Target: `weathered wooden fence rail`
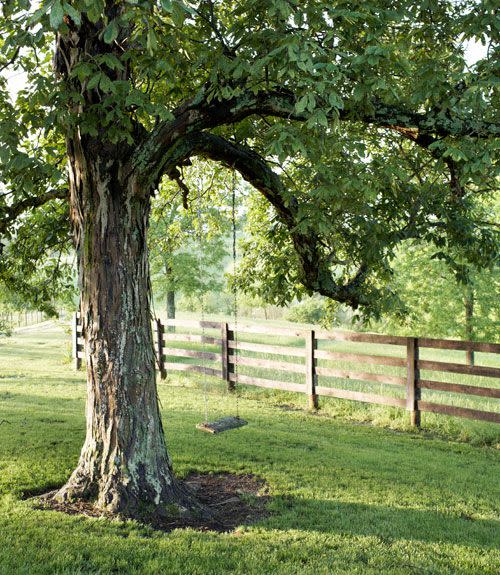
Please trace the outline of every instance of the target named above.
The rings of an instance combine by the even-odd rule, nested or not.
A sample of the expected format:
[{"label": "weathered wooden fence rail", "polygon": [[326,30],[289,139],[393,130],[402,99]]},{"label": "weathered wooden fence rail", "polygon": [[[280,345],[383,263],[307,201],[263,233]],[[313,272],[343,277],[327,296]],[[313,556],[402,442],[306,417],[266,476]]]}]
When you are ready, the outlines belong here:
[{"label": "weathered wooden fence rail", "polygon": [[[184,371],[201,373],[222,378],[232,390],[235,383],[306,394],[310,408],[318,408],[318,397],[323,396],[397,407],[408,411],[413,425],[420,426],[420,412],[430,412],[500,423],[499,412],[421,400],[421,389],[500,400],[500,386],[494,387],[447,382],[421,377],[421,372],[440,373],[460,374],[485,378],[500,378],[500,368],[419,358],[423,350],[439,350],[477,352],[500,354],[500,344],[467,341],[393,336],[365,333],[300,330],[254,325],[238,325],[236,338],[233,324],[209,321],[169,320],[164,325],[159,319],[154,322],[155,338],[155,351],[161,376],[165,379],[169,371]],[[376,383],[399,390],[399,397],[378,393],[342,388],[340,380]],[[73,345],[75,361],[78,368],[82,355],[81,330],[77,313],[73,320]],[[333,342],[361,343],[365,349],[360,352],[333,351],[324,348]],[[370,344],[381,344],[399,350],[399,356],[374,354],[366,351]],[[248,340],[260,335],[269,340],[274,336],[288,337],[293,343],[285,346]],[[364,371],[363,365],[390,367],[400,371],[399,375]],[[355,369],[342,367],[337,364],[345,362],[360,365]],[[258,370],[259,374],[241,373],[240,367]],[[287,380],[289,374],[299,374],[301,382]],[[278,356],[277,358],[256,357],[255,354]],[[182,347],[203,345],[204,350]],[[182,333],[176,328],[189,329],[190,333]],[[336,386],[329,385],[332,379],[337,381]]]}]

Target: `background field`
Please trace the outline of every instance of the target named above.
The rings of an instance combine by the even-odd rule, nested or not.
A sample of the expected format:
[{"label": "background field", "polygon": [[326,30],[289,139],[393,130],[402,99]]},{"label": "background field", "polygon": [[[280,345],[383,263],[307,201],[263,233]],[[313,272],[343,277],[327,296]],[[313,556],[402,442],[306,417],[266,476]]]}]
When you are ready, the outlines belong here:
[{"label": "background field", "polygon": [[304,396],[250,388],[241,389],[240,412],[250,423],[244,428],[213,437],[195,431],[195,424],[201,420],[204,407],[202,389],[207,381],[208,402],[212,415],[234,412],[235,403],[218,380],[173,373],[159,388],[167,439],[177,473],[183,477],[192,471],[254,473],[269,482],[271,517],[228,534],[179,530],[165,535],[136,524],[75,517],[33,510],[22,494],[43,492],[62,484],[76,463],[84,435],[84,375],[71,370],[69,335],[51,325],[0,339],[0,574],[59,574],[163,573],[174,574],[353,574],[494,574],[500,563],[500,455],[496,448],[449,440],[470,437],[493,444],[498,441],[498,426],[449,418],[423,414],[424,432],[403,432],[347,420],[375,420],[384,425],[405,426],[399,410],[324,399],[318,416],[304,412]]}]

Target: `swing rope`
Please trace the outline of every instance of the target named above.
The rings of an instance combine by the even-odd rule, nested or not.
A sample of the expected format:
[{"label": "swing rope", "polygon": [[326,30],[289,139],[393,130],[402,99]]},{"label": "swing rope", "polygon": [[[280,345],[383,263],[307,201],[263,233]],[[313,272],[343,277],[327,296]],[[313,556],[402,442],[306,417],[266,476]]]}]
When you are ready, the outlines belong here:
[{"label": "swing rope", "polygon": [[[201,182],[199,178],[198,182],[197,199],[197,213],[198,235],[198,268],[201,285],[203,281],[203,238],[202,229],[201,206]],[[204,348],[205,342],[205,294],[203,289],[201,289],[200,299],[201,311],[201,323],[202,331],[201,340],[202,348]],[[206,425],[208,422],[208,383],[205,376],[203,385],[204,393],[204,421]],[[201,358],[202,368],[206,367],[206,362],[204,357]]]},{"label": "swing rope", "polygon": [[[234,351],[234,385],[233,389],[235,393],[236,405],[236,416],[223,417],[213,422],[208,422],[208,382],[205,377],[204,384],[205,416],[204,423],[196,425],[197,429],[213,434],[241,427],[247,424],[246,420],[241,419],[239,413],[239,388],[237,384],[238,374],[238,295],[236,283],[233,282],[232,290],[233,294],[233,306],[234,322],[233,339],[235,344]],[[233,168],[232,180],[231,201],[232,238],[233,274],[235,276],[237,255],[236,240],[236,174]],[[201,204],[201,197],[200,193],[201,185],[198,186],[198,221],[199,269],[201,275],[203,264],[201,255],[202,251]],[[204,293],[202,292],[201,304],[202,340],[203,348],[205,341],[205,322]],[[204,357],[201,365],[205,366]]]},{"label": "swing rope", "polygon": [[236,418],[239,419],[239,397],[238,374],[238,358],[239,354],[238,343],[238,292],[235,279],[237,262],[237,244],[236,221],[236,173],[233,167],[232,178],[231,203],[232,233],[232,246],[233,268],[233,283],[232,287],[233,297],[233,314],[234,322],[233,339],[235,344],[234,351],[234,375],[235,379],[234,384],[234,389],[236,396]]}]

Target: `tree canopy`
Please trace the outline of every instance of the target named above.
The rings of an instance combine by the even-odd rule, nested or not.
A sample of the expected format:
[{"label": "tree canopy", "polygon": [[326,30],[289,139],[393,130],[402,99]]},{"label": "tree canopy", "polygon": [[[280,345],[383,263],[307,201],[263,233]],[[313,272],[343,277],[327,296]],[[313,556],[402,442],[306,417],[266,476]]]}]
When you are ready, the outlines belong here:
[{"label": "tree canopy", "polygon": [[[68,195],[65,150],[68,139],[78,132],[89,147],[97,144],[119,150],[127,174],[134,174],[153,194],[163,176],[178,180],[181,166],[188,167],[190,157],[199,156],[237,170],[262,194],[260,209],[261,241],[253,272],[264,276],[273,301],[282,301],[299,291],[318,292],[335,300],[377,312],[387,300],[385,288],[389,262],[398,243],[415,237],[431,243],[435,252],[455,265],[450,253],[459,253],[462,262],[478,266],[489,265],[496,252],[494,227],[476,217],[475,199],[495,190],[498,128],[498,21],[493,1],[418,0],[321,1],[273,0],[232,1],[127,0],[116,2],[100,0],[11,0],[3,3],[0,31],[0,178],[5,187],[0,198],[0,231],[4,245],[1,272],[5,282],[19,281],[20,253],[14,246],[20,236],[31,237],[35,247],[41,237],[28,233],[41,217],[51,231],[31,254],[57,251],[53,243],[69,237],[64,205]],[[468,41],[483,43],[485,56],[471,65],[466,61],[465,48]],[[27,81],[14,99],[9,92],[7,76],[23,72]]]}]

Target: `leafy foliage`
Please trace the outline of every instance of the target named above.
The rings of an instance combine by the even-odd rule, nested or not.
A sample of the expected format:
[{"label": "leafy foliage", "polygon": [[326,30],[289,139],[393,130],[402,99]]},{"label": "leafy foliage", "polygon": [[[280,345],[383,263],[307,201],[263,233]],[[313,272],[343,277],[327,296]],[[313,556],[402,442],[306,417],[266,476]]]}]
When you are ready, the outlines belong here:
[{"label": "leafy foliage", "polygon": [[18,310],[30,306],[52,315],[56,315],[56,304],[75,306],[77,298],[74,267],[74,256],[71,252],[71,245],[67,220],[67,208],[62,204],[48,204],[31,213],[25,215],[19,222],[13,235],[4,247],[0,265],[0,276],[4,287],[3,291],[10,294],[10,300]]},{"label": "leafy foliage", "polygon": [[227,241],[232,232],[231,195],[232,189],[237,183],[227,171],[212,167],[205,162],[197,162],[183,174],[182,184],[189,198],[180,196],[183,190],[170,181],[164,181],[153,206],[151,227],[149,235],[153,288],[156,297],[163,300],[169,291],[181,293],[185,296],[199,298],[203,294],[213,291],[220,291],[224,283],[224,259],[229,255]]},{"label": "leafy foliage", "polygon": [[292,307],[285,313],[284,318],[289,321],[300,323],[306,323],[319,324],[326,318],[324,301],[317,298],[311,298],[303,301]]},{"label": "leafy foliage", "polygon": [[[9,241],[29,219],[19,221],[19,215],[48,202],[58,206],[66,197],[65,145],[75,137],[83,138],[89,148],[115,150],[154,194],[163,175],[173,177],[195,154],[238,170],[266,199],[253,202],[255,232],[246,243],[247,258],[239,281],[244,288],[280,305],[304,293],[317,292],[377,316],[395,302],[389,288],[390,262],[400,242],[416,238],[432,245],[432,254],[445,258],[458,275],[471,266],[488,267],[496,255],[495,229],[474,217],[477,198],[496,190],[498,148],[497,21],[492,0],[469,0],[332,2],[317,0],[188,1],[10,0],[4,3],[0,26],[0,66],[7,73],[24,73],[27,83],[12,101],[5,77],[0,78],[0,178],[6,189],[0,200],[3,221],[0,232]],[[467,41],[485,43],[484,58],[468,65],[464,52]],[[4,249],[2,275],[8,279],[8,271],[26,264]],[[68,229],[67,223],[52,219],[55,234]]]},{"label": "leafy foliage", "polygon": [[6,317],[4,317],[0,316],[0,336],[6,336],[8,337],[12,335],[12,327],[10,323]]},{"label": "leafy foliage", "polygon": [[[459,283],[444,261],[432,257],[432,250],[427,246],[420,243],[414,243],[399,250],[393,265],[393,279],[394,289],[400,295],[402,307],[394,310],[384,319],[383,329],[392,333],[396,332],[437,337],[450,337],[479,340],[494,341],[498,339],[498,327],[500,320],[500,306],[498,298],[500,287],[500,271],[498,267],[487,270],[469,270],[467,284]],[[469,296],[472,300],[472,315],[469,327],[466,322],[466,303]]]}]

